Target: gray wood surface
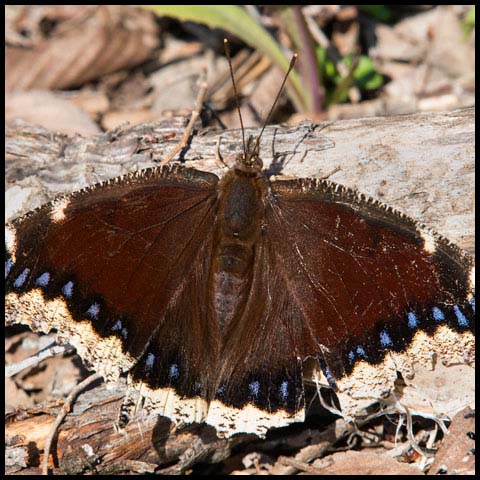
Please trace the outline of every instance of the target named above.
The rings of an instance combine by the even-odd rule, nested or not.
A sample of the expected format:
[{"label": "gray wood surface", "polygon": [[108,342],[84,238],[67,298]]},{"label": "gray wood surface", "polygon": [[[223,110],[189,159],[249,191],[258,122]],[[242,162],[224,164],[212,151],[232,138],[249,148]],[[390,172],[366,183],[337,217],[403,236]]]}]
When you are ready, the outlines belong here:
[{"label": "gray wood surface", "polygon": [[[378,117],[313,124],[308,122],[295,126],[268,126],[262,138],[261,155],[267,167],[275,160],[274,174],[302,177],[323,177],[356,189],[394,207],[435,230],[469,252],[474,254],[474,175],[475,171],[474,108],[448,112],[435,112],[389,117]],[[58,193],[69,192],[128,172],[155,165],[179,140],[188,119],[174,116],[171,120],[124,128],[89,138],[64,136],[19,121],[6,129],[6,217],[10,219],[50,199]],[[189,145],[182,153],[181,158],[189,166],[223,175],[214,158],[217,139],[221,135],[221,152],[230,165],[234,155],[241,151],[241,135],[239,130],[223,131],[198,127]],[[247,130],[247,134],[258,134],[258,129]]]}]

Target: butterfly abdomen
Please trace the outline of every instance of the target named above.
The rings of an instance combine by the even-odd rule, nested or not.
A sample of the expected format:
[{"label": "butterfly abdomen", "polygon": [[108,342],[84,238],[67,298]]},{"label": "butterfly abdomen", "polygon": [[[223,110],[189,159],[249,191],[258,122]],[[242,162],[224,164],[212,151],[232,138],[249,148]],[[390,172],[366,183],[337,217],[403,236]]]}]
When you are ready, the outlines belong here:
[{"label": "butterfly abdomen", "polygon": [[261,226],[264,219],[264,205],[263,198],[266,190],[264,178],[260,173],[252,174],[231,170],[222,180],[223,186],[219,200],[215,231],[216,240],[215,244],[213,268],[214,302],[217,320],[223,331],[238,312],[238,308],[244,304],[252,278],[253,266],[255,259],[255,247],[261,234]]}]

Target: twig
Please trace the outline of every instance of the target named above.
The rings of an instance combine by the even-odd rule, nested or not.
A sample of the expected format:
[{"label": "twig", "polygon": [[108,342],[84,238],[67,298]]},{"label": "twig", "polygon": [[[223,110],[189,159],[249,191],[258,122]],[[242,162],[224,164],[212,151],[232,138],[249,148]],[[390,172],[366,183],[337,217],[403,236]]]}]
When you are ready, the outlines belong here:
[{"label": "twig", "polygon": [[206,79],[206,73],[207,72],[203,71],[200,82],[200,87],[196,101],[195,107],[192,113],[188,124],[180,140],[170,153],[166,157],[160,161],[160,165],[165,165],[169,163],[188,143],[190,137],[192,133],[195,123],[200,116],[202,109],[202,107],[207,90],[208,86]]},{"label": "twig", "polygon": [[318,177],[322,180],[325,180],[329,178],[329,177],[342,170],[342,168],[338,166],[337,165],[331,172],[320,177]]},{"label": "twig", "polygon": [[158,465],[154,464],[136,460],[123,460],[108,468],[103,471],[102,474],[109,474],[107,475],[118,474],[127,472],[130,474],[154,474]]},{"label": "twig", "polygon": [[331,460],[326,461],[322,467],[314,467],[303,461],[298,460],[290,457],[281,456],[278,458],[278,462],[284,465],[292,467],[299,471],[302,471],[308,474],[313,475],[323,475],[323,469],[331,465],[334,462]]},{"label": "twig", "polygon": [[33,367],[37,365],[44,360],[48,358],[62,354],[73,350],[72,346],[68,344],[64,345],[55,345],[55,341],[51,345],[31,356],[23,360],[7,366],[5,368],[5,378],[9,378],[15,375],[21,371],[27,368]]},{"label": "twig", "polygon": [[94,373],[81,382],[72,390],[58,414],[46,440],[44,451],[44,456],[42,470],[42,475],[48,475],[48,460],[52,443],[57,430],[59,426],[67,414],[70,412],[71,406],[77,395],[89,385],[103,376],[98,373]]}]

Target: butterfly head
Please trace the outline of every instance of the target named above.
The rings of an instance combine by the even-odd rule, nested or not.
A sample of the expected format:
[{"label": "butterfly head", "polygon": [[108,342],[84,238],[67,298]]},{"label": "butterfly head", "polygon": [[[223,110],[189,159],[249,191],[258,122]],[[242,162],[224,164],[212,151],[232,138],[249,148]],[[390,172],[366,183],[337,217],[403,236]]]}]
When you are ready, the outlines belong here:
[{"label": "butterfly head", "polygon": [[250,173],[256,173],[261,171],[263,167],[263,163],[260,157],[259,152],[259,144],[251,135],[248,139],[246,146],[245,151],[236,157],[235,168],[243,172]]}]

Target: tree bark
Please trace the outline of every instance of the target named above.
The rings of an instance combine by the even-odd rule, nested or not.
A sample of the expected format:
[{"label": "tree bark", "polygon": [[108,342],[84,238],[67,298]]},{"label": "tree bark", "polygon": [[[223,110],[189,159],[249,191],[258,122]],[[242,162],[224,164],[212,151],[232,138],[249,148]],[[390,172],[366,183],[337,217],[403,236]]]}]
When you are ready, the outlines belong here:
[{"label": "tree bark", "polygon": [[[268,126],[261,140],[261,156],[270,173],[301,177],[321,177],[330,175],[329,179],[374,197],[434,229],[470,253],[474,253],[474,211],[475,117],[473,107],[451,112],[434,112],[388,117],[379,117],[312,124],[308,122],[294,126]],[[60,135],[32,125],[17,122],[6,129],[7,218],[12,218],[52,198],[55,194],[68,192],[132,171],[156,165],[178,143],[188,119],[174,116],[169,122],[152,122],[86,138]],[[215,160],[216,142],[221,137],[220,150],[228,165],[232,165],[234,154],[241,152],[241,132],[236,130],[222,132],[198,128],[190,143],[180,154],[180,158],[187,166],[223,175]],[[248,129],[247,134],[257,135],[260,129]]]}]

